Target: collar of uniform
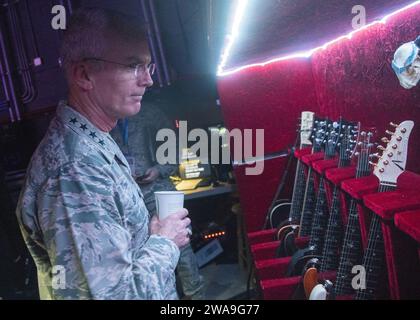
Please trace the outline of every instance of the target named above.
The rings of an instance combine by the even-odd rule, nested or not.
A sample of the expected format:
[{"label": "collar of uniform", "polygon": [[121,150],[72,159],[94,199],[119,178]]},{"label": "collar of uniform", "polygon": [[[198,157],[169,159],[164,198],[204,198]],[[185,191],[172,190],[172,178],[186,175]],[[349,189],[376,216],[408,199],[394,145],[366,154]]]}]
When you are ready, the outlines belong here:
[{"label": "collar of uniform", "polygon": [[88,142],[92,144],[101,151],[110,162],[114,161],[114,157],[119,155],[119,153],[116,145],[110,137],[109,133],[104,132],[100,130],[95,126],[85,117],[71,107],[64,101],[60,101],[57,110],[57,118],[65,125],[69,127],[77,134],[85,138]]}]

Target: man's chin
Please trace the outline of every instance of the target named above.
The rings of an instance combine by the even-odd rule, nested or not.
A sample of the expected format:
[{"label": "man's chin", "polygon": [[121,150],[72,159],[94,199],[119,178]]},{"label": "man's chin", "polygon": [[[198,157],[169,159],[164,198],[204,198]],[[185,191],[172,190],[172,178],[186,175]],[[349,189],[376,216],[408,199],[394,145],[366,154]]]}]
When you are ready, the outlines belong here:
[{"label": "man's chin", "polygon": [[126,109],[128,114],[125,116],[133,116],[139,112],[140,112],[141,108],[141,102],[135,104],[130,106],[130,107]]}]

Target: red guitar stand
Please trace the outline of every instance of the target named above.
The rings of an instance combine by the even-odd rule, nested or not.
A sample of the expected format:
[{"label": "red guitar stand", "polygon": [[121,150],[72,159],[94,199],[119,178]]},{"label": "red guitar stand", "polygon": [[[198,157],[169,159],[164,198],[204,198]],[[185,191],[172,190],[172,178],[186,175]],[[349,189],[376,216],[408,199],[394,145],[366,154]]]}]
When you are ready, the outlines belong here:
[{"label": "red guitar stand", "polygon": [[420,298],[420,264],[418,258],[418,245],[408,236],[395,227],[394,218],[397,212],[407,211],[415,209],[420,209],[420,197],[417,190],[413,190],[413,186],[420,185],[420,175],[405,171],[399,178],[396,191],[371,194],[363,197],[364,205],[381,218],[388,277],[389,293],[389,297],[396,300],[403,299],[407,299]]},{"label": "red guitar stand", "polygon": [[[263,243],[275,241],[277,230],[278,229],[274,228],[272,229],[262,230],[260,231],[250,232],[247,234],[248,240],[249,245],[251,246],[259,243]],[[305,164],[307,164],[301,160],[305,156],[311,156],[312,161],[322,160],[324,156],[323,152],[311,154],[311,148],[304,148],[302,149],[295,149],[294,155],[298,160]],[[305,165],[306,169],[306,175],[307,173],[307,168]]]},{"label": "red guitar stand", "polygon": [[[251,253],[253,257],[256,262],[263,259],[271,259],[275,257],[275,253],[281,241],[273,241],[273,239],[277,230],[273,230],[273,234],[265,230],[248,234],[248,237],[250,237],[249,242],[251,245]],[[318,174],[315,175],[315,186],[318,190],[319,177],[324,174],[326,170],[332,168],[337,167],[338,161],[337,159],[325,160],[319,160],[319,157],[324,153],[316,153],[314,154],[306,155],[301,158],[301,161],[305,164],[312,167],[314,172]],[[309,240],[308,236],[299,240],[297,244],[298,248],[300,246],[305,247]],[[260,242],[256,240],[260,240],[266,237],[270,237],[272,235],[271,239],[267,242]],[[331,189],[329,195],[327,192],[327,199],[329,198],[331,202]],[[300,242],[304,242],[301,245]]]},{"label": "red guitar stand", "polygon": [[[264,253],[256,256],[266,260],[256,260],[255,265],[258,271],[261,293],[264,299],[290,299],[294,291],[301,280],[301,276],[289,277],[284,277],[292,257],[288,257],[276,259],[268,259],[268,249],[266,249]],[[335,186],[339,186],[346,180],[354,177],[356,169],[355,167],[334,168],[327,168],[333,164],[337,165],[337,161],[331,160],[321,160],[313,163],[316,172],[325,174],[326,179],[324,181],[328,184],[330,184],[330,193]],[[302,248],[307,247],[309,238],[304,239],[300,238],[296,238],[297,245]],[[332,272],[327,272],[322,275],[329,279],[334,279],[336,271]],[[344,200],[345,198],[343,193],[342,196],[342,203],[347,213],[347,206]]]},{"label": "red guitar stand", "polygon": [[[394,219],[395,226],[400,230],[409,236],[415,241],[417,245],[419,258],[420,263],[420,209],[416,210],[409,211],[399,212],[395,214]],[[417,272],[420,272],[418,269]]]}]

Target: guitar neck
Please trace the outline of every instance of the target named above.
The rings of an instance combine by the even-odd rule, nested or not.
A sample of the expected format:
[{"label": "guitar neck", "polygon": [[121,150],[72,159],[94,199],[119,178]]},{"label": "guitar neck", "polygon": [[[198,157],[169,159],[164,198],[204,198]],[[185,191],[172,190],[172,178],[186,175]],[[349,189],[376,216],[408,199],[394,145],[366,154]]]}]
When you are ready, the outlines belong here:
[{"label": "guitar neck", "polygon": [[370,300],[374,299],[384,265],[384,246],[380,218],[375,214],[372,219],[370,227],[369,236],[368,246],[365,253],[362,265],[365,267],[366,273],[366,288],[362,290],[358,290],[356,296],[356,300]]},{"label": "guitar neck", "polygon": [[334,289],[336,295],[343,295],[352,293],[351,280],[354,275],[351,273],[353,266],[361,263],[363,258],[362,253],[361,236],[359,220],[357,209],[357,202],[353,198],[350,203],[348,221],[345,232],[344,241],[338,267],[337,280]]},{"label": "guitar neck", "polygon": [[299,236],[306,236],[310,235],[311,228],[312,224],[314,208],[315,200],[314,181],[314,177],[312,172],[312,168],[309,168],[308,173],[308,177],[305,190],[304,204],[302,210],[300,225]]},{"label": "guitar neck", "polygon": [[356,174],[356,178],[361,178],[359,177],[367,176],[370,174],[369,161],[369,152],[361,152],[359,156],[359,159],[357,165]]},{"label": "guitar neck", "polygon": [[328,220],[327,203],[325,187],[324,178],[325,177],[321,176],[319,184],[319,190],[317,198],[311,230],[310,237],[310,243],[309,245],[314,247],[314,253],[320,255],[323,247],[325,231],[327,224]]},{"label": "guitar neck", "polygon": [[[368,245],[363,258],[363,265],[366,271],[366,289],[357,291],[356,300],[369,300],[375,298],[381,276],[384,271],[385,260],[385,256],[383,238],[381,223],[379,216],[374,213],[370,225],[368,241]],[[395,186],[388,184],[381,184],[379,188],[379,192],[391,191],[395,189]]]},{"label": "guitar neck", "polygon": [[289,216],[289,220],[293,223],[300,221],[304,198],[304,192],[306,183],[305,182],[305,178],[304,165],[298,159],[295,178],[292,198],[292,202],[290,211]]},{"label": "guitar neck", "polygon": [[343,229],[341,215],[341,205],[339,193],[339,190],[336,186],[334,189],[332,205],[331,207],[327,230],[325,238],[325,242],[322,256],[321,271],[322,272],[329,270],[336,270],[338,266],[339,258],[339,250],[341,247],[343,233]]}]

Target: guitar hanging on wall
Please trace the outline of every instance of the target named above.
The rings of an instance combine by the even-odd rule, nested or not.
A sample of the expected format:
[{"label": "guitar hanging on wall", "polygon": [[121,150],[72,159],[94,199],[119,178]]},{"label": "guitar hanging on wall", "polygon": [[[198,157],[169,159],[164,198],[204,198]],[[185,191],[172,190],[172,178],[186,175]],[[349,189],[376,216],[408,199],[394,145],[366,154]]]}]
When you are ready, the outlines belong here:
[{"label": "guitar hanging on wall", "polygon": [[[312,244],[321,247],[323,246],[321,258],[311,261],[311,268],[307,266],[303,281],[306,295],[308,297],[313,288],[318,282],[318,270],[323,271],[336,269],[338,265],[339,250],[341,246],[343,232],[342,229],[342,219],[340,193],[338,186],[334,186],[329,218],[326,216],[326,212],[322,211],[318,213],[319,215],[314,218],[314,223],[313,234],[311,237]],[[347,123],[343,120],[342,125],[342,133],[340,137],[341,141],[337,144],[339,155],[339,168],[343,168],[351,165],[351,157],[354,155],[360,131],[360,123]]]},{"label": "guitar hanging on wall", "polygon": [[[297,159],[296,172],[294,181],[294,185],[291,204],[287,203],[287,207],[284,203],[279,203],[273,202],[269,210],[269,216],[270,226],[279,230],[284,227],[295,223],[295,221],[300,220],[300,214],[302,206],[304,189],[305,187],[305,177],[304,166],[299,159]],[[301,120],[299,128],[300,149],[311,147],[312,145],[311,137],[314,126],[314,112],[304,111],[301,115]],[[277,225],[272,221],[285,209],[289,209],[289,214],[288,218]],[[278,198],[280,192],[277,190],[274,200]],[[276,239],[278,239],[277,235]]]},{"label": "guitar hanging on wall", "polygon": [[[325,243],[321,266],[318,265],[313,268],[309,268],[304,279],[304,285],[306,297],[309,298],[315,286],[320,285],[315,292],[318,292],[318,297],[326,297],[335,295],[327,289],[331,289],[343,296],[346,288],[350,286],[352,274],[351,273],[352,266],[361,263],[362,254],[360,228],[359,223],[356,200],[352,199],[350,202],[348,218],[340,257],[338,250],[340,244],[335,241],[341,240],[340,227],[337,223],[338,216],[333,216],[337,214],[332,208],[327,234],[326,245]],[[373,140],[375,128],[369,128],[369,130],[360,132],[357,141],[353,156],[358,158],[356,169],[356,178],[370,175],[371,172],[369,162],[370,153],[373,146]],[[323,272],[329,270],[338,270],[337,277],[337,281],[334,286],[318,274],[318,268]],[[338,268],[336,264],[338,261]]]},{"label": "guitar hanging on wall", "polygon": [[[300,181],[301,185],[297,191],[302,192],[296,195],[295,200],[300,202],[296,204],[295,210],[293,213],[293,217],[290,217],[291,221],[285,221],[284,225],[279,228],[277,232],[277,240],[281,241],[276,253],[276,257],[291,256],[296,250],[294,243],[295,234],[299,231],[302,212],[303,212],[304,204],[309,207],[315,201],[314,197],[315,197],[313,186],[314,182],[312,174],[312,168],[309,168],[308,173],[308,177],[305,182],[304,174],[304,165],[300,167],[301,173],[301,179]],[[327,120],[316,119],[314,122],[313,134],[311,136],[313,146],[312,150],[312,154],[321,152],[327,132]]]},{"label": "guitar hanging on wall", "polygon": [[[414,121],[404,121],[398,125],[391,123],[390,125],[395,128],[395,132],[386,131],[392,138],[383,138],[382,141],[387,143],[387,147],[378,146],[379,150],[383,151],[382,155],[376,154],[375,156],[379,158],[377,164],[374,164],[374,174],[378,177],[380,182],[378,192],[384,192],[394,190],[396,186],[397,179],[400,174],[404,172],[406,165],[409,136],[414,125]],[[366,271],[366,288],[357,290],[355,299],[360,300],[369,300],[374,298],[377,292],[377,289],[384,271],[385,257],[383,238],[380,219],[378,215],[374,214],[370,224],[367,248],[362,260],[362,265]],[[346,262],[343,258],[340,263],[337,281],[337,287],[332,290],[335,296],[354,292],[350,285],[350,281],[348,273],[353,266],[347,264],[354,262],[354,257],[348,256]],[[312,291],[310,298],[314,300],[323,300],[328,299],[328,291],[323,284],[318,284]],[[360,247],[360,229],[355,238],[352,234],[346,234],[346,243],[349,244],[352,239],[357,239],[356,245]],[[353,213],[352,216],[356,215],[358,213]],[[327,287],[331,287],[330,282]]]},{"label": "guitar hanging on wall", "polygon": [[[379,179],[379,188],[378,192],[384,192],[396,189],[397,183],[397,179],[404,171],[406,166],[408,145],[408,140],[414,125],[414,121],[404,121],[398,125],[390,123],[395,128],[395,132],[386,131],[391,135],[390,139],[384,137],[382,141],[387,143],[387,147],[379,146],[378,149],[384,151],[374,168],[374,173]],[[364,255],[362,265],[366,271],[366,288],[357,290],[355,300],[369,300],[374,299],[377,293],[377,289],[383,273],[385,264],[385,255],[383,237],[381,223],[379,216],[374,213],[369,228],[368,245]]]}]

